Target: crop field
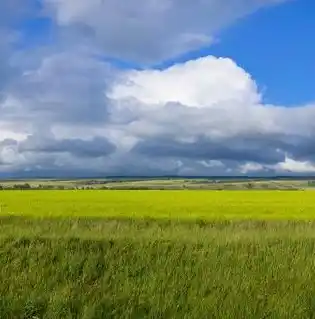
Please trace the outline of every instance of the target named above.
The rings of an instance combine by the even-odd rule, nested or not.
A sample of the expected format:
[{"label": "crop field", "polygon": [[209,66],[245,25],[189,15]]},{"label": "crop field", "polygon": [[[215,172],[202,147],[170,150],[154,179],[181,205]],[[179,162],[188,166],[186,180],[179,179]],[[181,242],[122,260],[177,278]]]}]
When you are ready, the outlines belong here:
[{"label": "crop field", "polygon": [[82,217],[125,218],[182,219],[200,219],[211,220],[224,219],[228,220],[233,219],[315,219],[315,193],[311,191],[181,191],[101,191],[93,190],[91,191],[6,191],[0,192],[0,215],[7,215],[41,217]]},{"label": "crop field", "polygon": [[10,191],[0,191],[0,318],[10,319],[15,318],[82,318],[86,319],[117,318],[301,318],[315,318],[315,192],[310,190],[304,191],[149,191],[102,190],[50,191]]}]

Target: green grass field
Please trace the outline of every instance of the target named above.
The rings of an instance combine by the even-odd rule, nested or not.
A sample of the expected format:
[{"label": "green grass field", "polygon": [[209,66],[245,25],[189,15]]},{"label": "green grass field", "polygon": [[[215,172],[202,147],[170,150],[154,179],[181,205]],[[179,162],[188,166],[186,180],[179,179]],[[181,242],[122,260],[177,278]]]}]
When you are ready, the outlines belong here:
[{"label": "green grass field", "polygon": [[295,318],[315,318],[315,192],[309,191],[249,191],[221,191],[215,192],[193,191],[4,191],[0,193],[0,318],[92,318]]}]

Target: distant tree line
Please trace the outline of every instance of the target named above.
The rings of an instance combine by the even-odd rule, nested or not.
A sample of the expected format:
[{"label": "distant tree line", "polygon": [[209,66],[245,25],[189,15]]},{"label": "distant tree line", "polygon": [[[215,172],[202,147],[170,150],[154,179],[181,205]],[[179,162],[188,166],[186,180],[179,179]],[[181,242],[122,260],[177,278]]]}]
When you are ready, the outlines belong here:
[{"label": "distant tree line", "polygon": [[[0,184],[0,190],[223,190],[293,190],[300,190],[304,187],[293,185],[286,183],[282,184],[268,183],[269,182],[261,183],[250,182],[246,183],[229,183],[197,184],[185,184],[187,183],[170,185],[131,185],[119,183],[116,185],[97,185],[89,183],[82,185],[62,185],[46,184],[32,185],[28,183],[10,184]],[[310,181],[307,187],[315,187],[314,181]]]}]

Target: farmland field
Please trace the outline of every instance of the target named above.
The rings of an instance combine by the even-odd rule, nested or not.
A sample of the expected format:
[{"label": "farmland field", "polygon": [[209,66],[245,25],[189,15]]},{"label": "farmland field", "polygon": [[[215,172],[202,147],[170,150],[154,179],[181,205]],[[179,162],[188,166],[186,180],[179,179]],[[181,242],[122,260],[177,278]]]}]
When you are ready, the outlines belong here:
[{"label": "farmland field", "polygon": [[207,220],[228,219],[315,219],[315,193],[311,191],[181,191],[101,191],[94,190],[90,191],[6,191],[0,192],[0,214],[7,215],[42,217],[77,217],[128,218],[150,218],[157,219],[161,218],[182,219],[203,219]]},{"label": "farmland field", "polygon": [[0,318],[192,318],[315,318],[315,191],[91,191],[31,191],[0,191]]}]

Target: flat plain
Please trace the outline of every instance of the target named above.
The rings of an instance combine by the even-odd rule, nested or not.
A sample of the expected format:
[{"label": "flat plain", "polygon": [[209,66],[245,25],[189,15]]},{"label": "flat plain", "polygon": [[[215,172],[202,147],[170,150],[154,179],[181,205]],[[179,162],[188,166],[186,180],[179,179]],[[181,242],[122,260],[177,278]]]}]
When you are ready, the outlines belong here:
[{"label": "flat plain", "polygon": [[128,218],[178,219],[182,220],[191,219],[215,220],[220,219],[232,220],[239,219],[296,219],[301,220],[315,219],[315,193],[311,191],[189,191],[156,191],[152,190],[144,191],[125,190],[115,191],[94,190],[36,191],[0,191],[0,214],[7,215],[41,217],[77,217]]},{"label": "flat plain", "polygon": [[176,191],[79,190],[49,191],[42,190],[12,191],[0,191],[0,296],[0,318],[87,318],[91,319],[106,318],[314,318],[315,313],[315,191]]}]

